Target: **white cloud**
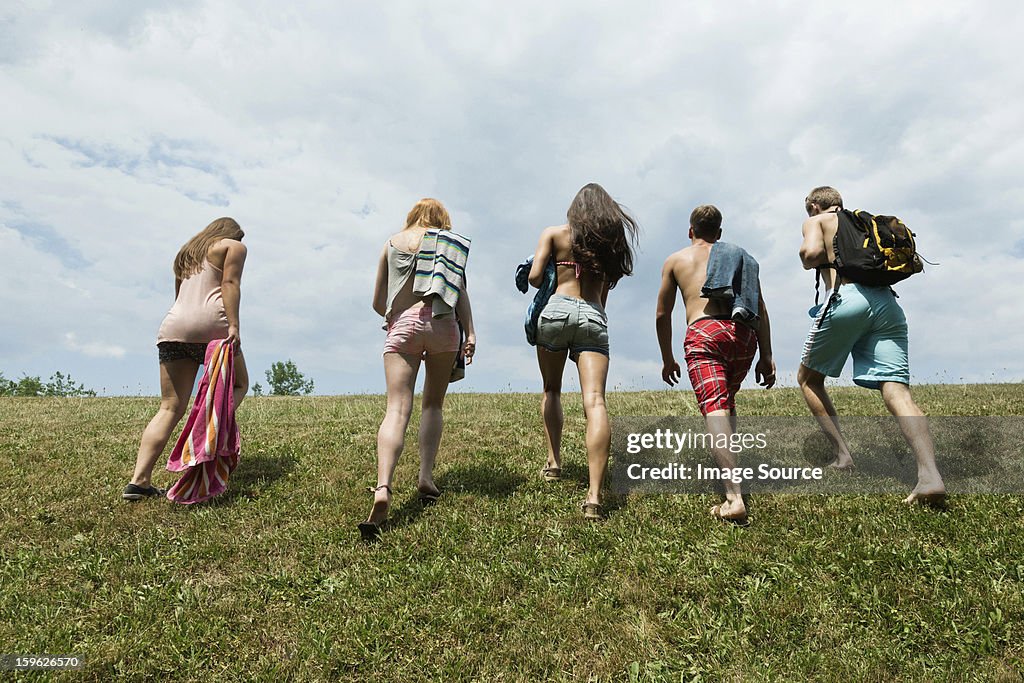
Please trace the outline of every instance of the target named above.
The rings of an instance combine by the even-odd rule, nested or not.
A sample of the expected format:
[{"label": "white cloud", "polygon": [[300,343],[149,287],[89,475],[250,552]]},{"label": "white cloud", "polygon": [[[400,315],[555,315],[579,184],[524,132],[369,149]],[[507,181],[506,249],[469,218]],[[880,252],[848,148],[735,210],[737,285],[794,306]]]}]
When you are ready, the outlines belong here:
[{"label": "white cloud", "polygon": [[124,348],[115,344],[100,342],[93,342],[83,343],[78,341],[77,335],[73,332],[69,332],[64,335],[65,345],[70,350],[87,356],[99,358],[121,358],[125,356],[126,352]]}]

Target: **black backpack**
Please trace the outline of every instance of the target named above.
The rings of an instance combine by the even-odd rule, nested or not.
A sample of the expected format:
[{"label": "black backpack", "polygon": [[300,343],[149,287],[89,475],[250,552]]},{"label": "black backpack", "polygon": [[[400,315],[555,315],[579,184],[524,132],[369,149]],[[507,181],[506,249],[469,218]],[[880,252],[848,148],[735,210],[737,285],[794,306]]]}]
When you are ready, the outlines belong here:
[{"label": "black backpack", "polygon": [[894,216],[880,215],[876,216],[861,210],[852,211],[841,209],[837,214],[839,224],[833,243],[835,258],[833,266],[840,275],[852,281],[871,286],[890,286],[923,270],[923,264],[916,251],[914,235],[901,220]]},{"label": "black backpack", "polygon": [[[836,212],[838,220],[838,226],[833,242],[835,260],[828,265],[819,267],[816,277],[816,294],[815,301],[817,305],[821,268],[830,268],[836,271],[833,294],[838,290],[841,277],[851,281],[870,286],[890,286],[915,274],[923,271],[923,263],[916,250],[915,236],[899,218],[887,215],[873,215],[865,211],[840,209]],[[826,302],[826,309],[833,297]]]}]

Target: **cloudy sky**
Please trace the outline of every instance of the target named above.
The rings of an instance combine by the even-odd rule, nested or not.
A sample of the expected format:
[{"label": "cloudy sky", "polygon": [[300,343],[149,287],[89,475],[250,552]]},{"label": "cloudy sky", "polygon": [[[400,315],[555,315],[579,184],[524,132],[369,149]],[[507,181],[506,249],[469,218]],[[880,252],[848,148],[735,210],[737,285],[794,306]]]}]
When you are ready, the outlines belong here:
[{"label": "cloudy sky", "polygon": [[173,299],[172,259],[182,243],[216,217],[230,214],[243,225],[250,251],[243,280],[242,337],[254,382],[276,360],[293,359],[324,394],[383,392],[380,323],[370,307],[376,256],[418,198],[433,195],[449,206],[457,229],[474,239],[469,272],[479,339],[478,361],[455,389],[463,391],[539,391],[539,372],[521,327],[528,298],[513,288],[514,267],[534,249],[541,228],[559,223],[579,186],[598,181],[637,217],[643,230],[635,274],[613,291],[609,303],[612,389],[659,388],[660,364],[653,317],[661,263],[686,242],[687,214],[698,203],[715,203],[724,213],[725,238],[744,245],[760,260],[781,377],[792,384],[813,298],[813,279],[797,260],[805,193],[819,183],[839,187],[849,207],[900,215],[918,234],[920,252],[938,265],[898,287],[910,324],[914,382],[1021,380],[1024,376],[1024,141],[1024,54],[1020,3],[884,2],[835,3],[355,2],[58,2],[7,0],[0,12],[0,370],[7,378],[63,371],[106,394],[157,394],[156,329]]}]

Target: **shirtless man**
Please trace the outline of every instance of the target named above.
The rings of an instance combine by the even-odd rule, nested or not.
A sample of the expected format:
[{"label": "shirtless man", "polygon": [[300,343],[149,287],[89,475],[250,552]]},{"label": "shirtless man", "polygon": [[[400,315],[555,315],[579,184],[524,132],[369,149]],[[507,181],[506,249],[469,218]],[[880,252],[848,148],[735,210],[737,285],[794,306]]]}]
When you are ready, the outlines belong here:
[{"label": "shirtless man", "polygon": [[[848,356],[852,353],[854,361],[854,381],[857,385],[880,391],[887,409],[895,416],[917,462],[918,483],[904,502],[940,504],[945,500],[945,488],[935,463],[934,448],[924,414],[911,398],[908,353],[908,330],[905,315],[888,286],[872,287],[842,279],[836,300],[821,307],[809,332],[797,378],[807,404],[833,446],[836,458],[832,466],[843,470],[854,466],[847,444],[840,433],[836,411],[825,389],[825,376],[839,377]],[[833,243],[839,224],[837,213],[843,206],[841,195],[833,187],[824,186],[813,189],[804,201],[809,218],[803,224],[803,241],[799,254],[805,270],[826,266],[835,261]],[[820,268],[827,291],[832,289],[834,273],[828,268]]]},{"label": "shirtless man", "polygon": [[[691,245],[669,256],[663,267],[656,317],[657,334],[663,362],[662,379],[672,387],[679,381],[681,370],[672,352],[672,315],[678,290],[682,295],[686,311],[687,326],[684,347],[689,377],[709,431],[719,441],[718,434],[732,435],[735,412],[735,396],[752,363],[755,350],[760,349],[759,359],[755,367],[755,377],[760,385],[770,389],[775,383],[775,367],[772,357],[768,312],[757,281],[758,312],[756,328],[733,319],[734,303],[731,299],[701,297],[707,278],[711,247],[720,240],[722,215],[713,205],[701,205],[691,212],[689,234]],[[747,513],[739,485],[730,480],[725,480],[726,502],[711,508],[712,515],[726,521],[746,523]],[[735,456],[726,448],[712,448],[716,463],[723,468],[736,468]]]}]

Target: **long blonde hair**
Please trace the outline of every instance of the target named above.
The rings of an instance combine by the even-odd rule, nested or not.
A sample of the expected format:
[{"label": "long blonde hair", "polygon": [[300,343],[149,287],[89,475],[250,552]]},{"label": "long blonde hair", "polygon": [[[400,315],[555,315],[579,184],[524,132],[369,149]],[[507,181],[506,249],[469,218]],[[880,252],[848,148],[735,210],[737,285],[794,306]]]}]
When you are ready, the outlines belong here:
[{"label": "long blonde hair", "polygon": [[451,220],[448,212],[439,200],[431,198],[423,198],[416,204],[408,214],[405,228],[409,229],[418,223],[427,229],[451,230]]},{"label": "long blonde hair", "polygon": [[229,217],[222,217],[215,220],[188,241],[179,251],[174,261],[173,269],[176,277],[182,280],[202,270],[208,251],[215,243],[224,238],[240,240],[244,237],[244,232],[236,221]]}]

